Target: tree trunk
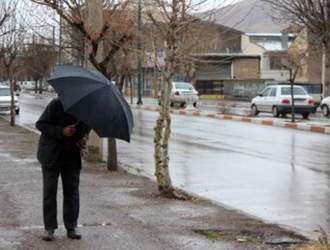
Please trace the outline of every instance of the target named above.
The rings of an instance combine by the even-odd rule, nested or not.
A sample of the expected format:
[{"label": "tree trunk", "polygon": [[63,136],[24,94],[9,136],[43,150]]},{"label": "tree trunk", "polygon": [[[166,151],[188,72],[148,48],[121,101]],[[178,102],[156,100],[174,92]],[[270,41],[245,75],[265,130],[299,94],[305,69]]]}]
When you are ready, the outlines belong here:
[{"label": "tree trunk", "polygon": [[324,98],[330,96],[330,41],[329,43],[323,44],[322,55],[322,78],[323,92],[323,96]]},{"label": "tree trunk", "polygon": [[35,86],[34,91],[36,95],[38,92],[38,80],[35,80]]},{"label": "tree trunk", "polygon": [[[291,117],[291,122],[293,122],[294,124],[295,120],[295,108],[294,93],[294,79],[293,81],[291,77],[289,78],[291,78],[290,82],[291,88],[291,115],[292,119]],[[292,75],[292,70],[290,70],[290,75]]]},{"label": "tree trunk", "polygon": [[107,165],[107,169],[110,171],[117,171],[118,169],[117,157],[117,153],[116,140],[113,138],[108,138],[108,152]]},{"label": "tree trunk", "polygon": [[169,99],[171,88],[171,80],[167,78],[166,82],[162,84],[162,90],[161,105],[159,113],[159,117],[157,120],[155,128],[154,127],[155,135],[154,143],[155,149],[154,157],[155,159],[155,175],[157,179],[158,188],[161,194],[165,196],[171,196],[174,190],[173,189],[171,180],[169,172],[169,156],[168,154],[169,150],[169,146],[168,144],[171,130],[170,129],[171,124],[170,107]]},{"label": "tree trunk", "polygon": [[15,126],[15,114],[16,116],[15,109],[15,100],[14,85],[14,81],[10,79],[9,82],[11,98],[10,113],[10,126]]},{"label": "tree trunk", "polygon": [[133,87],[133,83],[131,78],[129,75],[128,79],[130,87],[130,103],[132,106],[133,102],[133,93],[134,95],[133,90],[134,92]]},{"label": "tree trunk", "polygon": [[39,80],[39,94],[42,94],[43,92],[43,81],[41,80]]}]

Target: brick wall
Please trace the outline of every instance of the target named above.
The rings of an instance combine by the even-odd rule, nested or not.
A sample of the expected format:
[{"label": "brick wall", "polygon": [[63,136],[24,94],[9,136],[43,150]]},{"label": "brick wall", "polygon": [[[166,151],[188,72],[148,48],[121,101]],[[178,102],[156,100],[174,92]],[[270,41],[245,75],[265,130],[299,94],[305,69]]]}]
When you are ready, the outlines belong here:
[{"label": "brick wall", "polygon": [[308,41],[309,47],[308,47],[307,68],[307,74],[308,82],[317,83],[321,83],[322,79],[322,49],[321,51],[322,46],[319,40],[314,38],[310,35],[308,37]]},{"label": "brick wall", "polygon": [[260,59],[256,58],[238,58],[233,60],[233,75],[234,79],[242,80],[245,79],[259,79],[260,77]]}]

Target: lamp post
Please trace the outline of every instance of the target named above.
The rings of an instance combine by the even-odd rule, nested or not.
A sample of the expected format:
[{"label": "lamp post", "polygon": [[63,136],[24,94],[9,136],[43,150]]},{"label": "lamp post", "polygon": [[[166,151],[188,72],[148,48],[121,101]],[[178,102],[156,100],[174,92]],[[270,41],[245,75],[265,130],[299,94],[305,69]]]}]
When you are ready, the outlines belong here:
[{"label": "lamp post", "polygon": [[[59,27],[59,43],[58,60],[58,64],[61,65],[62,63],[62,46],[63,48],[62,43],[62,28],[63,22],[62,17],[60,14]],[[61,2],[59,2],[61,10],[63,9],[63,4],[62,0],[59,1]]]},{"label": "lamp post", "polygon": [[143,104],[142,99],[142,80],[143,82],[142,75],[142,41],[141,37],[142,29],[142,18],[141,13],[142,11],[141,0],[138,0],[138,36],[137,41],[138,59],[138,66],[137,64],[138,70],[138,96],[137,105],[141,105]]}]

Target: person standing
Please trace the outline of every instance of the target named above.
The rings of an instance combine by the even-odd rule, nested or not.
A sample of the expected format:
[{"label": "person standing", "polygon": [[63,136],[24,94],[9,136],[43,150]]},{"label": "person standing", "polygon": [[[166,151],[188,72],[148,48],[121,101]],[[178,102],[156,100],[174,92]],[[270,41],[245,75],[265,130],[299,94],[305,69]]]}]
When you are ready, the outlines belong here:
[{"label": "person standing", "polygon": [[43,214],[45,233],[42,240],[51,241],[55,240],[54,233],[58,227],[57,218],[57,192],[59,175],[61,176],[63,189],[63,218],[65,227],[67,231],[67,237],[71,239],[81,239],[81,235],[76,231],[79,212],[79,188],[80,172],[82,164],[81,159],[81,149],[84,148],[90,129],[83,123],[64,111],[63,106],[59,98],[54,98],[48,105],[36,123],[36,127],[41,133],[38,149],[37,157],[42,166],[43,186]]}]

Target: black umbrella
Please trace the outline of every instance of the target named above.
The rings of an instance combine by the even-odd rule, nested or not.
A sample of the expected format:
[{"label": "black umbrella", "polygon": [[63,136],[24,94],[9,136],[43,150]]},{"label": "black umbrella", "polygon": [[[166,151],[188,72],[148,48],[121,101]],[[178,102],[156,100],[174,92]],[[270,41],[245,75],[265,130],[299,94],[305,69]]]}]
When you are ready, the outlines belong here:
[{"label": "black umbrella", "polygon": [[99,72],[94,71],[90,71],[78,66],[63,65],[56,66],[54,72],[48,81],[58,94],[61,101],[66,112],[74,116],[94,130],[100,137],[111,137],[121,139],[129,142],[133,126],[133,118],[131,109],[123,96],[119,91],[115,85]]}]

